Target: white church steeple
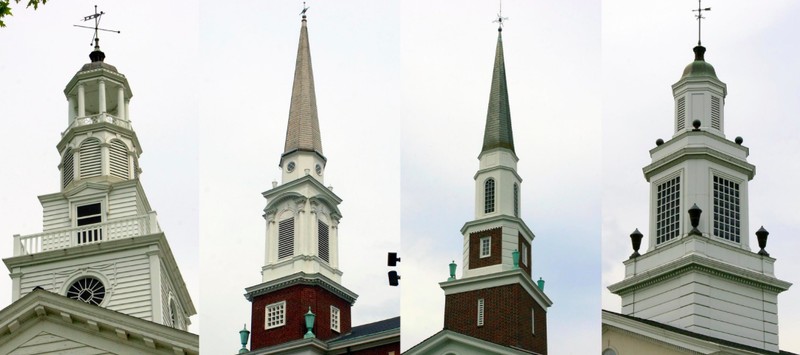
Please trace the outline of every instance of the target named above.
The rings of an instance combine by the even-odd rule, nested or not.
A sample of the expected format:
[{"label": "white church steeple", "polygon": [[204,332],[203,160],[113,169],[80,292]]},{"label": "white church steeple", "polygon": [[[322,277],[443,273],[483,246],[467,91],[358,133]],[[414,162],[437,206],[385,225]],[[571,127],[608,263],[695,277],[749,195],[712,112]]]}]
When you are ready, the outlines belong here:
[{"label": "white church steeple", "polygon": [[[704,59],[705,47],[694,47],[695,60],[686,67],[680,80],[672,86],[676,104],[674,136],[666,142],[659,139],[656,147],[650,150],[652,162],[642,170],[650,185],[650,220],[647,252],[642,255],[636,252],[624,263],[626,268],[625,279],[608,287],[610,291],[621,296],[623,314],[656,321],[705,335],[775,352],[779,352],[778,341],[777,296],[792,285],[775,277],[774,260],[765,251],[753,252],[750,247],[750,234],[760,234],[765,238],[764,230],[756,233],[749,223],[748,202],[748,184],[755,174],[755,166],[747,162],[749,151],[739,136],[733,141],[725,139],[723,113],[726,85],[717,79],[715,69]],[[631,237],[637,250],[642,234],[634,233]]]},{"label": "white church steeple", "polygon": [[156,213],[151,207],[140,182],[138,158],[143,152],[131,124],[128,106],[132,93],[126,77],[113,66],[104,62],[105,54],[100,50],[98,38],[90,55],[91,62],[82,66],[69,82],[64,90],[68,102],[67,125],[57,146],[62,161],[58,166],[61,179],[59,192],[39,196],[43,211],[43,232],[31,235],[14,235],[14,256],[3,260],[11,272],[12,284],[12,300],[17,300],[38,288],[157,323],[185,330],[196,312],[165,236],[158,223]]}]

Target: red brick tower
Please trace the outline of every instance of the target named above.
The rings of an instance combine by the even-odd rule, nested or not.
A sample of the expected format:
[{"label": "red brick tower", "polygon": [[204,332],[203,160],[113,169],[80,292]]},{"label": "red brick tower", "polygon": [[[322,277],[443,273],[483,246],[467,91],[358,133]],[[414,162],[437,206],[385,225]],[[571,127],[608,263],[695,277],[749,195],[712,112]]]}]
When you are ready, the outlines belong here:
[{"label": "red brick tower", "polygon": [[543,281],[538,285],[531,279],[531,245],[535,236],[520,217],[520,200],[521,178],[516,171],[517,158],[514,147],[505,72],[501,29],[499,29],[489,104],[482,150],[479,156],[480,167],[476,174],[475,220],[465,223],[461,230],[464,237],[463,274],[459,281],[453,278],[440,284],[446,296],[444,329],[507,346],[519,348],[542,354],[547,354],[546,310],[552,303],[543,291]]},{"label": "red brick tower", "polygon": [[[338,205],[342,200],[324,185],[324,171],[327,160],[323,154],[318,120],[306,18],[303,14],[285,145],[279,164],[282,170],[282,182],[262,194],[267,200],[264,217],[266,221],[266,238],[265,265],[262,269],[262,283],[246,289],[246,298],[252,302],[252,316],[251,351],[311,337],[324,341],[351,332],[351,307],[358,296],[340,284],[342,273],[338,268],[338,223],[341,217]],[[310,332],[306,325],[305,315],[310,312],[315,316]]]}]

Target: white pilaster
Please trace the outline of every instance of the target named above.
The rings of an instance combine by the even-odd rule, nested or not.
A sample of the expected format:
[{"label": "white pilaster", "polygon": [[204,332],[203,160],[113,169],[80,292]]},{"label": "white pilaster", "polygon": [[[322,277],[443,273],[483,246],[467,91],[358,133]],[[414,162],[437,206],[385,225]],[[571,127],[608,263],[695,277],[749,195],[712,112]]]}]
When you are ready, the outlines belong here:
[{"label": "white pilaster", "polygon": [[84,117],[86,116],[85,109],[85,88],[84,84],[79,84],[78,87],[78,117]]},{"label": "white pilaster", "polygon": [[98,101],[99,113],[105,113],[107,109],[106,108],[106,99],[105,82],[103,79],[99,79],[98,82]]},{"label": "white pilaster", "polygon": [[117,117],[122,120],[125,120],[125,107],[124,88],[123,86],[119,86],[117,90]]}]

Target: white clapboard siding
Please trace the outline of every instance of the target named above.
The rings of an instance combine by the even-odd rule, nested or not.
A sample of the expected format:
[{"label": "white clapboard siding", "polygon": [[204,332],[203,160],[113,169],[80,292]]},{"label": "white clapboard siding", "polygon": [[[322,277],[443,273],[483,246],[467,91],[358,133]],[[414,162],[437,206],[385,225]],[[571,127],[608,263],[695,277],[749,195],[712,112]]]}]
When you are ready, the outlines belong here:
[{"label": "white clapboard siding", "polygon": [[145,213],[145,211],[140,210],[137,207],[137,194],[135,186],[131,186],[112,190],[109,195],[108,220],[118,219],[132,217]]},{"label": "white clapboard siding", "polygon": [[44,332],[42,332],[37,335],[26,342],[9,353],[9,355],[55,354],[69,354],[96,355],[112,354],[103,350],[59,336]]},{"label": "white clapboard siding", "polygon": [[43,203],[43,231],[48,231],[63,228],[68,228],[72,226],[69,216],[69,205],[67,200],[59,200],[57,201],[48,201]]},{"label": "white clapboard siding", "polygon": [[21,297],[33,290],[37,285],[52,292],[60,293],[65,286],[79,271],[85,268],[93,272],[101,273],[108,282],[105,286],[109,291],[109,298],[102,303],[105,308],[148,320],[152,319],[152,301],[150,287],[150,268],[149,257],[140,250],[136,249],[97,255],[91,257],[24,268],[21,280]]}]

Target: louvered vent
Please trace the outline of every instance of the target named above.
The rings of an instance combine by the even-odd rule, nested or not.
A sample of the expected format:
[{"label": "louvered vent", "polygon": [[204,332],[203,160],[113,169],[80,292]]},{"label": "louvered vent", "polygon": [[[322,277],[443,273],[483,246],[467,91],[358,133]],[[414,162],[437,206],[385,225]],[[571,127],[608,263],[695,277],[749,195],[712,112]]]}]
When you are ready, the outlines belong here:
[{"label": "louvered vent", "polygon": [[279,222],[278,251],[278,259],[282,259],[293,255],[294,247],[294,218],[290,218]]},{"label": "louvered vent", "polygon": [[101,154],[100,141],[96,139],[88,139],[81,145],[80,156],[80,177],[85,178],[97,176],[101,176]]},{"label": "louvered vent", "polygon": [[110,153],[110,171],[111,175],[124,179],[129,179],[128,158],[127,148],[125,144],[117,139],[111,142]]},{"label": "louvered vent", "polygon": [[682,97],[678,99],[677,108],[677,130],[679,131],[684,129],[685,127],[685,97]]},{"label": "louvered vent", "polygon": [[711,98],[711,116],[712,128],[716,129],[721,130],[720,109],[720,98],[713,96]]},{"label": "louvered vent", "polygon": [[329,263],[329,229],[328,225],[321,221],[318,221],[318,254],[320,258]]},{"label": "louvered vent", "polygon": [[72,182],[74,178],[74,155],[72,150],[68,149],[65,153],[62,162],[62,175],[63,187],[65,188],[68,184]]}]

